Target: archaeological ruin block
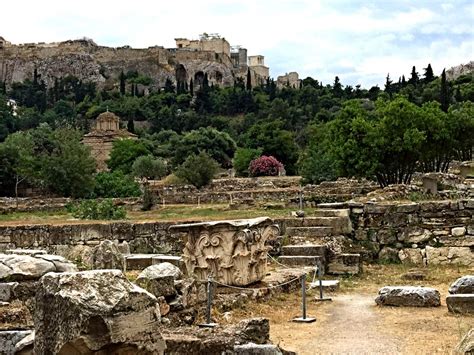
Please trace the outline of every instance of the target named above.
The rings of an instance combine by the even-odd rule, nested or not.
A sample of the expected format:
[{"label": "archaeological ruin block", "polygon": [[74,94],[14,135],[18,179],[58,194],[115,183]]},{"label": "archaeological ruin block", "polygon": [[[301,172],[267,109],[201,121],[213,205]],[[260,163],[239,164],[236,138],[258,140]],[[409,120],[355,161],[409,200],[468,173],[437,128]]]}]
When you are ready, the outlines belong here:
[{"label": "archaeological ruin block", "polygon": [[217,281],[224,284],[241,286],[250,284],[261,280],[266,275],[266,261],[269,248],[265,243],[269,240],[275,238],[279,235],[279,227],[269,218],[264,217],[246,220],[221,221],[187,224],[172,226],[170,230],[183,232],[184,245],[183,256],[188,274],[202,280],[206,280],[210,275]]}]

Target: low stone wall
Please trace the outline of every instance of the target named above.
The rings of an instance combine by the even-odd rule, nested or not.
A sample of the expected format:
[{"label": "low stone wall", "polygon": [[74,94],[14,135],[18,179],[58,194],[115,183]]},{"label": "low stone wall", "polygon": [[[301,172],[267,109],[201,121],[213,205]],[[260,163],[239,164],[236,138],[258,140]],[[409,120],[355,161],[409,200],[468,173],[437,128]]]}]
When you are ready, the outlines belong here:
[{"label": "low stone wall", "polygon": [[[344,236],[344,252],[359,252],[368,260],[380,260],[409,262],[415,264],[455,264],[474,265],[474,199],[435,201],[412,203],[349,203],[350,213],[353,229],[351,233]],[[183,250],[183,239],[181,233],[169,231],[169,227],[177,222],[96,222],[59,225],[50,224],[36,225],[0,226],[0,250],[19,248],[37,248],[44,249],[53,254],[66,255],[72,246],[81,245],[94,246],[107,239],[121,243],[128,242],[131,253],[157,253],[181,255]],[[283,218],[274,220],[285,230],[287,219]],[[339,241],[340,237],[333,238]]]},{"label": "low stone wall", "polygon": [[84,223],[55,225],[51,224],[8,226],[0,226],[0,251],[18,248],[33,249],[44,249],[53,254],[66,255],[72,246],[80,245],[95,246],[105,239],[120,242],[127,242],[132,253],[152,253],[175,254],[180,255],[183,249],[180,233],[169,232],[168,228],[176,223],[170,222],[106,222],[102,223]]},{"label": "low stone wall", "polygon": [[[67,205],[75,200],[68,198],[54,198],[56,197],[48,198],[20,198],[0,197],[0,214],[4,214],[16,212],[20,212],[57,211],[65,208]],[[113,198],[114,204],[123,206],[127,209],[132,210],[138,210],[141,206],[141,198]]]},{"label": "low stone wall", "polygon": [[351,237],[355,248],[360,248],[369,258],[391,261],[399,261],[416,264],[453,264],[474,265],[474,199],[446,201],[430,201],[415,203],[381,203],[349,204],[354,233]]},{"label": "low stone wall", "polygon": [[289,206],[297,206],[301,195],[303,202],[306,206],[313,206],[321,202],[341,202],[356,197],[365,195],[370,192],[376,190],[379,186],[372,182],[346,179],[340,179],[336,181],[324,182],[318,185],[307,185],[300,187],[300,177],[281,177],[279,178],[250,178],[222,179],[214,180],[211,185],[201,190],[189,185],[170,185],[152,184],[151,188],[160,203],[171,204],[225,203],[241,205],[249,205],[273,202],[282,202]]}]

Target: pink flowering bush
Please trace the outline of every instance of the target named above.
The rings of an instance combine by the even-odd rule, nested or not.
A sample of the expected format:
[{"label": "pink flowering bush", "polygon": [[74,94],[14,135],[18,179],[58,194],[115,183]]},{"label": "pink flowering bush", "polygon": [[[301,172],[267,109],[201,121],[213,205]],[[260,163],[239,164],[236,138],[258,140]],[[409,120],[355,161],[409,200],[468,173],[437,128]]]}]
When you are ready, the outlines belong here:
[{"label": "pink flowering bush", "polygon": [[249,169],[250,176],[278,176],[279,171],[283,169],[283,164],[278,161],[277,159],[272,156],[266,156],[264,155],[260,157],[251,161],[249,165]]}]

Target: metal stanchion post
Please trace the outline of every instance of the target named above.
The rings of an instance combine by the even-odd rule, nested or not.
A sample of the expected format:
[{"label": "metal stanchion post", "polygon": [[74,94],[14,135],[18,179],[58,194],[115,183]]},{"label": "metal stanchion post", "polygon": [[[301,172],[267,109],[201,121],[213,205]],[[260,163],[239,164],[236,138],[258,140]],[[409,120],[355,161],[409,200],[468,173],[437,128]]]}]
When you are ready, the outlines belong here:
[{"label": "metal stanchion post", "polygon": [[323,288],[321,274],[321,267],[319,266],[317,266],[317,273],[319,281],[319,292],[320,296],[319,298],[315,298],[315,301],[332,301],[332,299],[331,298],[323,297]]},{"label": "metal stanchion post", "polygon": [[308,323],[315,322],[317,318],[307,317],[306,310],[306,274],[305,274],[301,276],[302,294],[302,317],[295,318],[294,317],[293,322],[299,322]]},{"label": "metal stanchion post", "polygon": [[208,276],[207,289],[207,295],[206,316],[206,323],[202,324],[199,324],[199,327],[213,328],[213,327],[217,326],[217,323],[212,323],[211,317],[212,303],[212,276]]}]

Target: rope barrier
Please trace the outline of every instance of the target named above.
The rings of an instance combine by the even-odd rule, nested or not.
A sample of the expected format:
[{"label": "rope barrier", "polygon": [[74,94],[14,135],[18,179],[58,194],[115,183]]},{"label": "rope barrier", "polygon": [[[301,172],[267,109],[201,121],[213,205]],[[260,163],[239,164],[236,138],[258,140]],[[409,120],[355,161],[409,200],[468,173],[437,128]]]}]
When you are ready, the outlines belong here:
[{"label": "rope barrier", "polygon": [[253,290],[251,291],[258,290],[268,290],[280,287],[294,282],[300,279],[300,277],[295,277],[295,278],[283,283],[276,285],[269,286],[260,288],[252,288],[242,287],[224,284],[217,281],[213,280],[214,283],[221,286],[230,288],[234,289],[243,290]]}]

